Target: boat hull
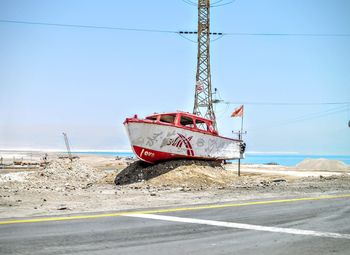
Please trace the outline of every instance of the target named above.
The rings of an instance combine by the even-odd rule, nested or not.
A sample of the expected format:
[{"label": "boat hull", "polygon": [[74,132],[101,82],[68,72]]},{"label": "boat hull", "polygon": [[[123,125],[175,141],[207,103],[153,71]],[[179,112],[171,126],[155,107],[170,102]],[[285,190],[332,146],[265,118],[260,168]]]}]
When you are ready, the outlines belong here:
[{"label": "boat hull", "polygon": [[201,132],[169,125],[164,125],[155,123],[135,122],[124,122],[132,148],[137,157],[142,160],[151,163],[173,159],[195,159],[218,160],[236,159],[243,158],[244,154],[242,150],[242,141]]}]

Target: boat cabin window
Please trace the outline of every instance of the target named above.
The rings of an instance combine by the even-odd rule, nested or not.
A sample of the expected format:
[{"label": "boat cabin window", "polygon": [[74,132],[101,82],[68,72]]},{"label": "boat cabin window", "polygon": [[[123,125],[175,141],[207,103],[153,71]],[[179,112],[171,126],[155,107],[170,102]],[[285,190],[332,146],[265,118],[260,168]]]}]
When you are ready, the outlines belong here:
[{"label": "boat cabin window", "polygon": [[200,120],[197,119],[196,121],[196,125],[198,129],[202,130],[207,131],[207,125],[204,121]]},{"label": "boat cabin window", "polygon": [[155,116],[150,116],[145,118],[148,120],[156,121],[157,119],[157,117]]},{"label": "boat cabin window", "polygon": [[194,127],[194,122],[192,118],[187,116],[181,116],[180,120],[180,124],[183,126],[189,127],[192,128]]},{"label": "boat cabin window", "polygon": [[159,121],[161,122],[170,123],[174,123],[175,117],[177,115],[173,114],[175,115],[161,115]]},{"label": "boat cabin window", "polygon": [[205,122],[201,120],[197,119],[196,120],[196,125],[198,129],[205,131],[210,131],[209,128],[208,123]]}]

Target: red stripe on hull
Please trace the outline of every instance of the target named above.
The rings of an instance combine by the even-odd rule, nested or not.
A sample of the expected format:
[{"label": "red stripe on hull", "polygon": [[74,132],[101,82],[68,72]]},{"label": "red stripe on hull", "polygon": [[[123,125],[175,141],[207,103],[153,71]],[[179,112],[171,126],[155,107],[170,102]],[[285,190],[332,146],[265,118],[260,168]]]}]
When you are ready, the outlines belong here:
[{"label": "red stripe on hull", "polygon": [[182,155],[164,152],[148,149],[137,146],[133,146],[133,149],[138,158],[144,161],[149,163],[153,163],[174,159],[197,159],[216,160],[213,158],[206,158],[196,157],[188,155]]}]

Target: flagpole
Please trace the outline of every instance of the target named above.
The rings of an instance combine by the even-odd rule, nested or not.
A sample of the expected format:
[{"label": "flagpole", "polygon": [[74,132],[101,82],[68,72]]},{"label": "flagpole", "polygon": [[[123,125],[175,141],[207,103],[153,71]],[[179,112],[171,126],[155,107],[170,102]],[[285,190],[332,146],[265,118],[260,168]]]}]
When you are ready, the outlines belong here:
[{"label": "flagpole", "polygon": [[[238,160],[238,175],[240,178],[240,157]],[[239,134],[239,136],[240,136],[240,135]]]},{"label": "flagpole", "polygon": [[[239,106],[241,107],[236,108],[232,114],[231,113],[231,117],[241,117],[241,127],[239,131],[238,132],[238,138],[241,142],[242,141],[243,129],[244,111],[244,105]],[[240,144],[240,148],[238,162],[238,176],[240,176],[240,163],[242,147],[241,148],[242,144]]]},{"label": "flagpole", "polygon": [[[241,135],[243,132],[243,126],[244,112],[244,105],[243,107],[242,113],[241,124]],[[240,138],[241,140],[241,137]]]},{"label": "flagpole", "polygon": [[[241,123],[241,128],[239,132],[239,140],[242,140],[243,128],[244,111],[244,106],[242,106],[242,110]],[[238,175],[240,178],[240,164],[241,166],[240,162],[241,164],[240,160],[240,156],[239,158],[238,161]]]}]

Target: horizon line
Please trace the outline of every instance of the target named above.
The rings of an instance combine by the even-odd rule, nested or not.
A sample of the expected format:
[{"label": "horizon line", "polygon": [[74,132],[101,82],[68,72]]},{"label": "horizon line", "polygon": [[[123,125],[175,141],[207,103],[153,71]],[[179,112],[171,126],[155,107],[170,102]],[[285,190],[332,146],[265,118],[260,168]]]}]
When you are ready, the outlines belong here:
[{"label": "horizon line", "polygon": [[[298,155],[303,156],[301,155],[312,156],[350,156],[350,154],[340,153],[306,153],[286,151],[247,151],[246,154],[255,155],[293,155],[297,156]],[[0,152],[51,152],[64,153],[68,151],[65,149],[61,149],[45,148],[41,149],[27,148],[0,148]],[[129,149],[75,149],[70,151],[73,153],[77,153],[82,152],[84,153],[89,152],[94,153],[103,152],[126,153],[133,153],[133,151]]]}]

